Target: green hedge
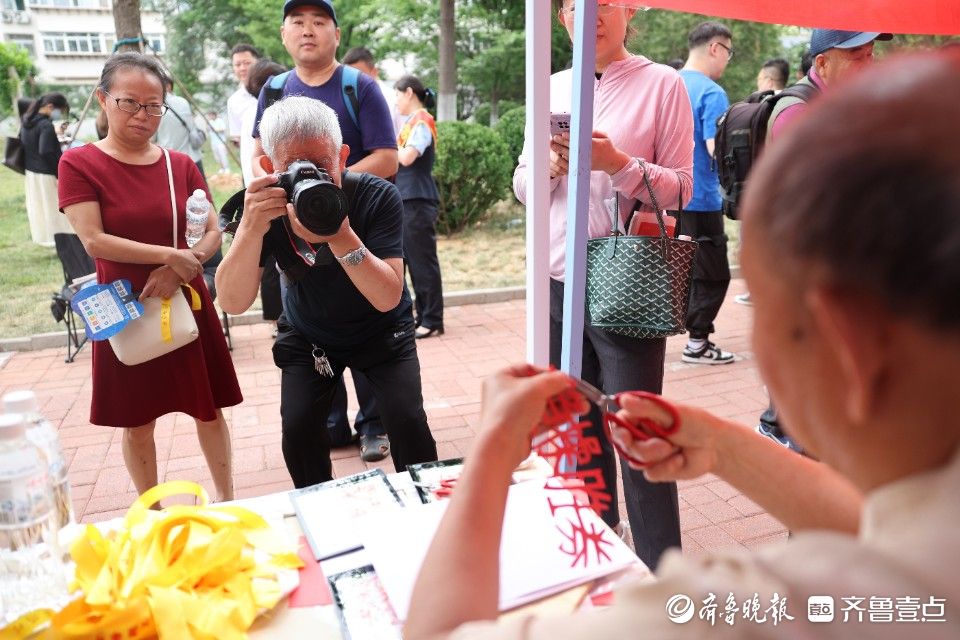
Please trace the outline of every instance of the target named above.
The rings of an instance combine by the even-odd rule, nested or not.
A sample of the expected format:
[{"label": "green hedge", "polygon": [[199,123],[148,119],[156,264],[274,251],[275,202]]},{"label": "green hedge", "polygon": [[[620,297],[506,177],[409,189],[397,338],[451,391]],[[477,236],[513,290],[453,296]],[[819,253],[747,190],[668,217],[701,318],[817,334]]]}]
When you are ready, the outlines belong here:
[{"label": "green hedge", "polygon": [[437,157],[433,172],[440,194],[439,214],[437,225],[438,230],[448,235],[457,232],[482,219],[491,206],[505,197],[510,184],[514,163],[510,158],[507,146],[496,132],[486,126],[464,122],[439,122],[438,129]]},{"label": "green hedge", "polygon": [[525,132],[525,107],[521,106],[510,110],[504,113],[494,127],[501,137],[507,146],[511,163],[511,170],[516,167],[520,153],[522,152]]}]

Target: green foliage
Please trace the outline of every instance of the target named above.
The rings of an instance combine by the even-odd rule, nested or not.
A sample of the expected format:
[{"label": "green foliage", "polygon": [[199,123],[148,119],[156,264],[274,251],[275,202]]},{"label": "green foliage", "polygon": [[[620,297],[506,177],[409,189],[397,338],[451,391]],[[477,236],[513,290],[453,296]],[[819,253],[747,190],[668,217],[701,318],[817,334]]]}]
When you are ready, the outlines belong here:
[{"label": "green foliage", "polygon": [[440,193],[438,228],[443,233],[452,234],[482,219],[491,206],[503,198],[509,186],[513,166],[509,158],[507,145],[490,127],[464,122],[439,122],[438,129],[437,157],[433,175]]},{"label": "green foliage", "polygon": [[908,50],[927,49],[936,49],[949,44],[955,45],[960,44],[960,40],[953,36],[918,35],[904,34],[896,34],[892,41],[877,41],[875,48],[876,54],[878,57]]},{"label": "green foliage", "polygon": [[516,166],[518,158],[523,148],[525,129],[525,107],[521,106],[512,109],[503,114],[494,127],[494,128],[506,145],[511,163],[511,168]]},{"label": "green foliage", "polygon": [[[474,109],[472,114],[473,122],[487,126],[494,126],[492,105],[489,103],[482,103]],[[523,106],[523,101],[505,100],[501,100],[497,102],[497,119],[501,117],[507,112],[519,106]]]},{"label": "green foliage", "polygon": [[[175,75],[194,93],[204,92],[217,104],[222,104],[235,87],[228,52],[235,44],[248,43],[258,48],[262,54],[284,65],[292,66],[292,61],[280,39],[283,0],[259,0],[253,3],[246,0],[170,0],[170,8],[167,20],[169,31],[168,61]],[[341,31],[340,55],[355,44],[370,44],[374,25],[381,25],[382,11],[387,4],[385,0],[368,0],[364,2],[336,3],[337,16]],[[212,48],[223,55],[220,78],[204,86],[199,77],[206,63],[206,52]]]},{"label": "green foliage", "polygon": [[[763,62],[771,57],[786,56],[779,39],[781,26],[733,20],[718,20],[733,32],[733,46],[736,52],[719,83],[724,87],[731,102],[739,100],[756,90],[756,77]],[[656,61],[665,63],[673,58],[687,59],[687,35],[692,28],[703,21],[718,19],[701,15],[659,10],[639,11],[632,22],[639,33],[628,42],[628,49]],[[796,60],[787,57],[795,67]]]},{"label": "green foliage", "polygon": [[0,167],[0,263],[4,264],[0,272],[0,292],[2,296],[4,313],[0,319],[0,338],[10,338],[50,331],[63,331],[63,324],[57,324],[51,315],[49,307],[52,293],[59,290],[63,284],[62,270],[54,249],[41,247],[32,243],[25,203],[24,177],[4,167]]},{"label": "green foliage", "polygon": [[487,28],[473,33],[470,40],[472,49],[458,64],[458,83],[472,87],[476,93],[478,99],[485,99],[494,108],[502,98],[514,99],[523,97],[525,69],[522,61],[524,57],[525,37],[523,31],[508,31],[500,27],[487,26]]},{"label": "green foliage", "polygon": [[486,126],[490,126],[491,122],[491,105],[488,103],[477,106],[471,115],[473,122]]},{"label": "green foliage", "polygon": [[9,69],[14,68],[21,84],[35,75],[35,68],[27,52],[19,46],[10,43],[0,42],[0,114],[6,115],[15,112],[13,104],[14,100],[17,96],[17,80],[12,78]]}]

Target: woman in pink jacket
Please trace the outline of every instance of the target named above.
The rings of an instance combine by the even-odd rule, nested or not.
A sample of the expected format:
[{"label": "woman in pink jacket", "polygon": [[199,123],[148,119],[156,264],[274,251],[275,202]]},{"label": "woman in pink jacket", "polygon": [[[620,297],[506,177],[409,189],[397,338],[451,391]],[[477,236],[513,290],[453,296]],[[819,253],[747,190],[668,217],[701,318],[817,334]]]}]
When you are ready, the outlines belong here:
[{"label": "woman in pink jacket", "polygon": [[[652,211],[652,200],[643,182],[644,165],[660,206],[673,210],[692,196],[693,132],[692,112],[684,84],[674,69],[628,52],[625,43],[635,10],[601,3],[597,10],[596,71],[588,230],[590,238],[610,235],[614,199],[618,200],[621,224],[638,200],[641,210]],[[636,339],[584,327],[582,377],[609,394],[631,389],[661,393],[666,339]],[[676,484],[649,484],[640,472],[629,468],[621,458],[626,508],[637,555],[653,570],[667,547],[680,547],[680,530]],[[568,180],[569,137],[568,133],[551,139],[550,185],[551,191],[550,224],[550,363],[559,367],[561,347]],[[590,425],[584,435],[599,437],[603,453],[585,467],[599,468],[612,498],[610,506],[601,514],[606,523],[622,532],[616,489],[616,456],[600,426],[599,413],[595,408],[589,415]],[[565,70],[551,76],[550,108],[553,113],[570,112],[573,96],[573,71]],[[529,150],[526,142],[514,175],[514,192],[523,203],[526,199],[526,175]],[[575,0],[553,0],[558,19],[573,37]]]}]

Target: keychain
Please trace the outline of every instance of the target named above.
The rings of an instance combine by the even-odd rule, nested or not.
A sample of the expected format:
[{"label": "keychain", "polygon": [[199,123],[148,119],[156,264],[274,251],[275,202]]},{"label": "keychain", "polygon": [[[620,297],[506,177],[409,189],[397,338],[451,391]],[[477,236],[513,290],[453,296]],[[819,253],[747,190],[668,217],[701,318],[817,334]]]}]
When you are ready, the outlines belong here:
[{"label": "keychain", "polygon": [[322,376],[327,377],[334,377],[334,372],[328,358],[323,350],[315,345],[313,345],[312,355],[314,359],[315,370]]}]

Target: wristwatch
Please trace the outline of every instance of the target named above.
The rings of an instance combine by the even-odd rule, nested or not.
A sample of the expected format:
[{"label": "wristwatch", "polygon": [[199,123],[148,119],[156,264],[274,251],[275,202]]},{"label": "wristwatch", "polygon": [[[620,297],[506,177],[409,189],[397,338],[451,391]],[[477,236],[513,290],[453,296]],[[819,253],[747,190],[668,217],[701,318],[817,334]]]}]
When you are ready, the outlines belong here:
[{"label": "wristwatch", "polygon": [[337,258],[338,262],[345,266],[356,266],[362,263],[368,254],[367,248],[363,245]]}]

